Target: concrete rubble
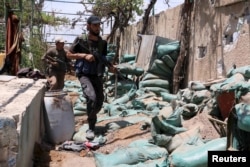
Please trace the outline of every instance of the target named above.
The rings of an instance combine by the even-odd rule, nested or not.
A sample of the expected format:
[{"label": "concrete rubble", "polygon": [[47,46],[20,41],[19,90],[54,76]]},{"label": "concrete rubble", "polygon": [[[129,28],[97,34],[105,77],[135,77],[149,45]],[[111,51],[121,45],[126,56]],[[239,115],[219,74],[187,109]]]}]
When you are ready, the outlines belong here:
[{"label": "concrete rubble", "polygon": [[42,115],[42,102],[45,90],[44,83],[47,81],[43,80],[38,80],[36,81],[32,79],[22,78],[17,78],[14,76],[0,75],[0,90],[1,94],[0,103],[0,154],[1,152],[0,161],[0,167],[27,166],[31,166],[33,154],[33,150],[35,143],[41,141],[41,137],[43,133],[43,122],[41,121]]}]

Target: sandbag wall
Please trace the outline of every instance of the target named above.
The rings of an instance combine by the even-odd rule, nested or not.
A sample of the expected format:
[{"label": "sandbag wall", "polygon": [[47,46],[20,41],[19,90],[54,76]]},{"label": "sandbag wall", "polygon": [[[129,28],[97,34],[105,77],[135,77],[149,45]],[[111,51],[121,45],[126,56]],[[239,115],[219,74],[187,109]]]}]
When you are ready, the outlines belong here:
[{"label": "sandbag wall", "polygon": [[[151,54],[155,54],[157,55],[152,55],[150,64],[147,70],[144,74],[139,84],[139,88],[145,89],[153,92],[157,94],[158,96],[162,92],[172,93],[172,87],[173,71],[174,69],[179,55],[180,45],[179,41],[171,41],[173,42],[163,43],[156,43],[155,46],[155,51]],[[154,59],[152,59],[153,57],[157,57]]]},{"label": "sandbag wall", "polygon": [[116,65],[118,72],[117,74],[110,73],[107,71],[105,76],[103,77],[107,80],[104,83],[105,90],[106,100],[109,103],[113,101],[113,100],[121,97],[133,89],[138,89],[138,84],[136,80],[137,77],[141,76],[144,72],[143,68],[137,67],[136,67],[134,62],[135,62],[136,55],[130,54],[122,54],[120,58],[119,63],[120,64]]}]

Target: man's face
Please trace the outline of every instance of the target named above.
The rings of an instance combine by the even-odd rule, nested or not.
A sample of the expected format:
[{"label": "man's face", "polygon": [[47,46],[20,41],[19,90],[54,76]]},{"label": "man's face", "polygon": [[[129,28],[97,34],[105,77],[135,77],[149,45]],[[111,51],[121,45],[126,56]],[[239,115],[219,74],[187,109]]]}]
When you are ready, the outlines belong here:
[{"label": "man's face", "polygon": [[100,23],[96,24],[89,24],[89,31],[92,35],[99,36],[101,28],[100,27]]},{"label": "man's face", "polygon": [[62,50],[64,47],[64,42],[57,42],[56,45],[57,50]]}]

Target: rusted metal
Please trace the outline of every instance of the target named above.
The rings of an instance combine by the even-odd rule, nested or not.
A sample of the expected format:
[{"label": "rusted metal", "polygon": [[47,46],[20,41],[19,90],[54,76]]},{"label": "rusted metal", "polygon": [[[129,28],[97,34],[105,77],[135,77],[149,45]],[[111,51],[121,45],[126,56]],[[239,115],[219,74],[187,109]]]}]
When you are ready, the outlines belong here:
[{"label": "rusted metal", "polygon": [[235,98],[235,94],[232,90],[232,92],[224,92],[220,93],[217,97],[217,101],[220,112],[221,115],[223,120],[226,120],[224,119],[228,118],[230,112],[236,103]]},{"label": "rusted metal", "polygon": [[177,93],[181,84],[182,80],[183,81],[185,73],[181,74],[182,71],[184,71],[184,65],[185,61],[187,61],[189,54],[189,42],[190,34],[191,28],[190,30],[191,18],[191,13],[193,4],[194,3],[189,1],[191,0],[185,0],[184,5],[182,9],[182,15],[181,13],[182,19],[182,20],[180,24],[181,26],[180,37],[179,41],[181,42],[180,50],[180,54],[178,58],[174,69],[173,76],[173,93]]}]

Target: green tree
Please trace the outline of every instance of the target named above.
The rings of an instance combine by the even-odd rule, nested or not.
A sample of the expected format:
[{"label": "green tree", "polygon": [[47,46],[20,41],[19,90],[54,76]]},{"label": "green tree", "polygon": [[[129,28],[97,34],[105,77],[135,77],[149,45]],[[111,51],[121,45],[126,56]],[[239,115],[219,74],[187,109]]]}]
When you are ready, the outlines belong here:
[{"label": "green tree", "polygon": [[[25,40],[22,44],[21,53],[22,57],[20,67],[32,67],[37,68],[42,71],[42,66],[40,58],[45,52],[47,47],[44,38],[43,29],[44,25],[50,25],[55,27],[61,25],[70,23],[68,18],[64,17],[57,17],[52,13],[57,11],[51,11],[51,15],[42,11],[44,4],[44,0],[0,0],[1,5],[0,6],[0,21],[1,25],[0,30],[0,51],[5,49],[5,45],[6,19],[8,11],[13,11],[15,15],[17,15],[20,21],[20,30],[23,34]],[[30,56],[33,55],[33,57]]]},{"label": "green tree", "polygon": [[29,0],[23,0],[23,3],[27,5],[22,7],[22,29],[29,27],[30,31],[30,34],[25,35],[29,35],[26,39],[23,45],[22,60],[21,67],[27,67],[27,66],[39,69],[39,70],[43,71],[43,65],[41,61],[42,54],[43,55],[46,51],[47,47],[48,47],[45,40],[44,39],[45,35],[43,33],[44,29],[43,29],[45,25],[55,26],[54,27],[69,23],[69,19],[63,16],[64,17],[56,17],[55,13],[57,12],[52,10],[49,14],[42,11],[42,10],[44,6],[44,0],[37,0],[33,2]]},{"label": "green tree", "polygon": [[[123,34],[124,36],[124,28],[126,28],[129,24],[130,23],[135,21],[136,16],[141,16],[143,13],[143,0],[118,0],[120,1],[114,0],[83,0],[82,3],[85,7],[85,11],[91,13],[107,20],[113,20],[113,23],[111,31],[107,38],[108,42],[113,44],[115,40],[116,42],[116,55],[113,62],[117,62],[118,55],[120,46],[120,39]],[[89,10],[89,4],[93,3],[91,4],[93,4]]]},{"label": "green tree", "polygon": [[[94,14],[95,15],[102,17],[100,18],[105,18],[108,20],[112,18],[113,18],[114,22],[110,35],[108,37],[109,42],[113,42],[115,35],[118,29],[122,34],[124,32],[124,28],[128,26],[130,22],[134,22],[136,16],[141,16],[143,12],[142,5],[143,7],[143,0],[118,0],[120,1],[114,0],[86,0],[82,2],[85,6],[85,10]],[[90,6],[85,4],[90,4],[88,3],[93,3],[92,7],[93,8],[89,9],[87,8]]]}]

